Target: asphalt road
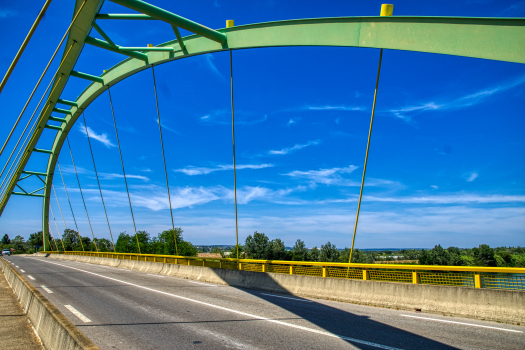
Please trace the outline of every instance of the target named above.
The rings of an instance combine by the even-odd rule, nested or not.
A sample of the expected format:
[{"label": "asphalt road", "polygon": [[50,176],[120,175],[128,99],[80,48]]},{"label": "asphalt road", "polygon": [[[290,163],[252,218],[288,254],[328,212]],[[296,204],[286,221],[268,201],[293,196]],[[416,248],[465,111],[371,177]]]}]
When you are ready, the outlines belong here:
[{"label": "asphalt road", "polygon": [[6,258],[65,315],[102,349],[342,349],[525,349],[525,327],[430,314],[364,306],[325,300],[309,299],[199,282],[65,260],[31,257],[13,256]]}]

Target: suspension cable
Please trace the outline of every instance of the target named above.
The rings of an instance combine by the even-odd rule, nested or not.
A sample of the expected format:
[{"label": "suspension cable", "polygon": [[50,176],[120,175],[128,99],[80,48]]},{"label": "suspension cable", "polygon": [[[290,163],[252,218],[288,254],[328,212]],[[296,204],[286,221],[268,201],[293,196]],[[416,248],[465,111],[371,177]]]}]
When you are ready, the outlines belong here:
[{"label": "suspension cable", "polygon": [[[55,239],[51,229],[51,226],[48,220],[48,230],[51,238],[52,238],[55,245],[57,251],[58,251],[58,247],[56,243],[56,239]],[[50,244],[51,249],[52,251],[52,246],[51,242],[49,242]]]},{"label": "suspension cable", "polygon": [[128,199],[133,223],[136,237],[137,245],[139,252],[140,255],[141,253],[140,246],[139,244],[137,231],[133,212],[132,207],[129,191],[124,166],[122,154],[119,140],[115,117],[112,100],[109,84],[108,86],[108,92],[110,103],[112,115],[113,118],[116,135],[117,142],[123,173]]},{"label": "suspension cable", "polygon": [[371,136],[376,104],[377,94],[380,74],[382,58],[383,53],[383,49],[381,49],[380,52],[378,68],[373,103],[371,117],[367,146],[364,165],[361,185],[357,211],[352,242],[351,250],[350,252],[349,263],[351,263],[354,246],[355,239],[359,216],[362,197],[365,179],[366,170],[370,144]]},{"label": "suspension cable", "polygon": [[83,252],[85,251],[84,248],[82,240],[82,238],[80,235],[79,230],[74,214],[72,206],[70,199],[68,195],[67,189],[61,170],[58,160],[57,161],[57,165],[59,169],[59,171],[64,187],[69,204],[74,221],[76,229],[77,229],[77,233],[79,237]]},{"label": "suspension cable", "polygon": [[[56,193],[56,191],[53,184],[52,183],[52,188],[55,195],[56,200],[59,208],[60,213],[62,217],[65,228],[66,229],[67,229],[67,225],[66,224],[65,219],[62,212],[61,207],[59,203],[58,197]],[[50,207],[51,209],[51,206]]]},{"label": "suspension cable", "polygon": [[91,155],[95,172],[97,182],[99,189],[100,194],[107,222],[109,231],[111,238],[113,246],[114,252],[116,252],[113,238],[107,213],[104,201],[100,183],[93,153],[89,135],[89,130],[87,126],[85,116],[83,111],[82,114],[87,138]]},{"label": "suspension cable", "polygon": [[57,231],[59,234],[61,242],[63,249],[64,252],[65,250],[65,248],[63,242],[63,238],[58,227],[54,214],[52,210],[51,206],[49,206],[54,221]]},{"label": "suspension cable", "polygon": [[66,139],[70,153],[75,173],[81,196],[84,206],[89,225],[92,235],[94,244],[97,252],[98,252],[98,249],[94,235],[92,227],[88,213],[87,208],[83,194],[80,183],[78,174],[72,153],[72,152],[69,140],[67,136],[66,135]]},{"label": "suspension cable", "polygon": [[158,99],[157,92],[156,82],[154,70],[154,66],[152,64],[152,69],[153,81],[155,97],[156,105],[158,120],[160,137],[162,153],[166,180],[166,184],[167,190],[170,209],[171,219],[174,239],[176,252],[176,255],[178,255],[178,250],[176,237],[175,232],[173,214],[171,199],[168,178],[165,156],[163,141],[162,130],[160,116]]},{"label": "suspension cable", "polygon": [[234,121],[234,101],[233,78],[233,70],[232,55],[232,51],[230,48],[230,71],[231,101],[232,123],[232,129],[233,151],[233,163],[234,185],[234,190],[235,212],[235,216],[236,238],[236,249],[237,259],[239,259],[239,255],[238,232],[238,220],[237,207],[236,184],[236,169],[235,148],[235,144]]},{"label": "suspension cable", "polygon": [[[88,0],[84,0],[84,1],[78,10],[68,28],[64,34],[59,44],[56,49],[39,79],[29,98],[26,103],[22,111],[16,121],[5,142],[0,151],[0,157],[3,152],[12,135],[18,124],[25,111],[41,82],[55,57],[72,27],[83,8],[87,1]],[[68,56],[64,56],[64,60],[65,58]]]},{"label": "suspension cable", "polygon": [[11,74],[18,62],[21,56],[44,15],[52,0],[47,0],[44,5],[33,24],[29,32],[23,42],[3,79],[0,84],[0,93],[1,93]]}]

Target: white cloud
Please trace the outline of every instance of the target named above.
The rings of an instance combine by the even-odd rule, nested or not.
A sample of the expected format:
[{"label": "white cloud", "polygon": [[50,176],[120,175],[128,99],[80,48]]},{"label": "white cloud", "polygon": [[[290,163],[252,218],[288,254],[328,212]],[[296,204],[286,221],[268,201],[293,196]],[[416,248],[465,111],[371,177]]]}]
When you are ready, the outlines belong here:
[{"label": "white cloud", "polygon": [[349,183],[344,180],[341,174],[347,174],[351,173],[359,167],[352,165],[344,168],[337,168],[302,171],[297,170],[283,175],[289,176],[294,178],[303,179],[316,183],[324,184],[329,185],[340,185],[345,184],[349,185]]},{"label": "white cloud", "polygon": [[[199,167],[189,166],[185,168],[178,169],[174,169],[175,172],[181,172],[185,174],[190,176],[199,175],[203,175],[218,171],[222,171],[233,170],[233,165],[219,165],[213,168],[207,167]],[[251,169],[261,169],[275,166],[272,164],[246,164],[244,165],[236,165],[236,170]]]},{"label": "white cloud", "polygon": [[451,100],[440,102],[427,102],[410,106],[406,106],[401,108],[395,108],[388,111],[397,117],[405,120],[410,121],[412,116],[420,113],[426,111],[438,110],[442,111],[459,109],[482,103],[488,98],[498,93],[515,87],[524,83],[525,83],[525,75],[511,81],[504,82],[496,86],[492,87],[470,94]]},{"label": "white cloud", "polygon": [[289,126],[293,124],[298,123],[292,118],[290,118],[287,124]]},{"label": "white cloud", "polygon": [[324,105],[320,106],[309,106],[304,109],[311,110],[328,110],[347,111],[365,111],[366,109],[365,107],[353,106],[338,105],[338,106],[327,105]]},{"label": "white cloud", "polygon": [[430,187],[434,189],[438,189],[439,187],[436,185],[431,185]]},{"label": "white cloud", "polygon": [[[100,176],[105,179],[109,180],[118,178],[122,178],[124,177],[123,174],[109,173],[99,173]],[[139,179],[145,181],[149,181],[149,178],[145,176],[139,175],[126,174],[126,178],[129,179]]]},{"label": "white cloud", "polygon": [[[458,194],[419,196],[380,197],[378,196],[363,196],[363,202],[386,202],[408,204],[434,204],[438,205],[442,204],[446,205],[469,204],[511,203],[525,203],[525,196],[521,195],[481,195],[462,193]],[[357,202],[358,196],[356,195],[349,198],[320,201],[317,203],[334,203]]]},{"label": "white cloud", "polygon": [[222,80],[226,81],[226,79],[218,69],[215,64],[214,61],[215,57],[211,54],[206,54],[202,56],[204,59],[206,64],[211,71],[218,77]]},{"label": "white cloud", "polygon": [[[167,126],[163,123],[161,123],[162,128],[174,133],[179,134],[180,134],[180,133],[173,129]],[[154,119],[157,124],[158,124],[158,119],[156,118]]]},{"label": "white cloud", "polygon": [[116,146],[109,140],[107,134],[103,133],[101,134],[97,134],[94,130],[89,127],[87,127],[87,132],[86,134],[86,129],[84,125],[80,123],[79,128],[79,129],[84,135],[88,136],[87,133],[89,133],[89,137],[98,141],[104,144],[108,148]]},{"label": "white cloud", "polygon": [[471,172],[467,178],[466,181],[468,182],[472,182],[478,177],[478,173],[476,172]]},{"label": "white cloud", "polygon": [[322,141],[318,140],[313,140],[315,141],[310,141],[305,144],[297,144],[292,147],[284,148],[280,150],[272,150],[268,151],[268,154],[275,155],[284,155],[297,150],[313,145],[317,145]]},{"label": "white cloud", "polygon": [[2,18],[13,17],[17,15],[17,13],[16,11],[3,8],[0,7],[0,18]]}]

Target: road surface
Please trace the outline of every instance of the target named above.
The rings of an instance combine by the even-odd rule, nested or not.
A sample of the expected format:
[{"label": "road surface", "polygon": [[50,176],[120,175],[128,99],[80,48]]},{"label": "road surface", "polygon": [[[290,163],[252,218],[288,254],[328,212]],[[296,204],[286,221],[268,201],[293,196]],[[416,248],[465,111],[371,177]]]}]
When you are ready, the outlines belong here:
[{"label": "road surface", "polygon": [[238,288],[65,260],[33,257],[11,256],[6,259],[87,336],[102,349],[353,349],[525,349],[525,327],[438,315],[373,307],[316,299],[310,299]]}]

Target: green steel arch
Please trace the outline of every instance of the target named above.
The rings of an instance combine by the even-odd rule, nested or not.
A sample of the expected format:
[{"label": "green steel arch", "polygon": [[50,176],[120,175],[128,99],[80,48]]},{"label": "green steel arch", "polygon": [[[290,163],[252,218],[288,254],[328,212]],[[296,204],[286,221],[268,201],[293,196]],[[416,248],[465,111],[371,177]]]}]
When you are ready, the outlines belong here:
[{"label": "green steel arch", "polygon": [[[298,46],[331,46],[377,48],[423,52],[520,63],[525,63],[525,18],[474,18],[452,17],[351,17],[292,20],[254,24],[214,30],[205,27],[138,0],[110,0],[145,14],[127,15],[98,14],[104,0],[76,0],[75,13],[81,8],[80,14],[70,33],[66,46],[64,60],[55,77],[53,88],[40,115],[40,119],[25,149],[16,171],[11,177],[6,191],[0,203],[0,216],[22,174],[45,176],[44,194],[30,194],[43,198],[43,232],[48,236],[49,202],[56,163],[66,137],[83,110],[108,88],[130,76],[152,66],[192,56],[228,50],[271,47]],[[172,25],[177,39],[152,48],[123,48],[113,43],[96,23],[103,20],[122,20],[126,19],[145,20],[161,20]],[[85,43],[126,55],[131,57],[108,69],[100,76],[77,72],[73,69]],[[92,82],[75,101],[61,99],[61,94],[70,76],[87,79]],[[25,171],[26,164],[34,152],[49,153],[47,169],[43,171]],[[37,142],[46,128],[56,132],[52,148],[48,150],[36,149]],[[181,38],[177,26],[199,34]],[[89,36],[91,29],[97,30],[107,41],[96,39]],[[61,122],[60,127],[47,125],[48,120]],[[51,116],[52,112],[61,113],[62,117]],[[69,106],[69,110],[57,106],[58,104]]]}]

